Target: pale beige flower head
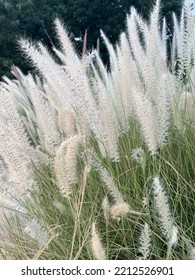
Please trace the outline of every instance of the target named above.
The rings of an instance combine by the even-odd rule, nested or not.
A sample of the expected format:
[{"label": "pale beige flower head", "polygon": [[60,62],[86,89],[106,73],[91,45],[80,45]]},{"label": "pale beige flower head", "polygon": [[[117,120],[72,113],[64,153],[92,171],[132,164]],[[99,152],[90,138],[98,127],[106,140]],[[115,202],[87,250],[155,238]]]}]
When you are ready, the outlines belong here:
[{"label": "pale beige flower head", "polygon": [[178,241],[178,234],[179,232],[177,227],[175,225],[174,227],[173,225],[172,230],[170,234],[170,238],[169,242],[171,247],[175,247],[177,245]]},{"label": "pale beige flower head", "polygon": [[102,207],[104,215],[104,217],[107,223],[109,221],[110,215],[110,205],[107,197],[104,197],[103,201],[102,202]]},{"label": "pale beige flower head", "polygon": [[97,229],[96,224],[97,223],[93,222],[91,232],[91,249],[95,259],[98,260],[106,260],[106,253],[101,240],[100,235]]},{"label": "pale beige flower head", "polygon": [[176,231],[176,227],[174,227],[174,218],[173,218],[167,193],[166,193],[165,189],[158,176],[155,176],[153,180],[152,188],[153,188],[154,197],[155,207],[158,213],[158,219],[160,224],[160,228],[162,233],[166,238],[168,240],[172,239],[173,244],[175,239],[176,241],[176,235],[177,235]]},{"label": "pale beige flower head", "polygon": [[138,250],[141,254],[141,255],[140,259],[144,260],[148,259],[149,256],[151,252],[151,231],[150,227],[148,223],[145,223],[142,229],[139,239],[139,246]]},{"label": "pale beige flower head", "polygon": [[130,208],[128,204],[126,202],[122,202],[124,203],[114,204],[110,209],[110,216],[114,219],[119,221],[120,219],[130,212]]}]

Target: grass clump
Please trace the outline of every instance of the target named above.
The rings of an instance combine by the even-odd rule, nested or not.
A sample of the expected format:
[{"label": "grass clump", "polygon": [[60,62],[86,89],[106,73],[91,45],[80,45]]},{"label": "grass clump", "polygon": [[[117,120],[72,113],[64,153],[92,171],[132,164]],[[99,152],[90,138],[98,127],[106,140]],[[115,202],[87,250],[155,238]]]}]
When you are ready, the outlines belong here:
[{"label": "grass clump", "polygon": [[21,38],[19,43],[23,52],[36,69],[37,74],[24,76],[17,67],[11,68],[16,80],[4,78],[0,85],[0,182],[1,188],[0,207],[0,258],[5,259],[108,259],[112,260],[129,259],[194,259],[195,225],[195,168],[194,161],[195,121],[194,86],[195,36],[191,36],[195,29],[195,20],[189,5],[185,2],[180,21],[174,16],[174,31],[172,43],[172,60],[168,62],[167,47],[167,32],[166,21],[160,19],[160,1],[156,1],[149,23],[144,21],[133,7],[127,18],[127,32],[121,34],[117,46],[112,46],[103,32],[101,33],[108,50],[110,58],[110,69],[107,70],[96,50],[81,57],[77,54],[62,22],[57,19],[55,25],[61,49],[50,52],[39,42],[35,44]]}]

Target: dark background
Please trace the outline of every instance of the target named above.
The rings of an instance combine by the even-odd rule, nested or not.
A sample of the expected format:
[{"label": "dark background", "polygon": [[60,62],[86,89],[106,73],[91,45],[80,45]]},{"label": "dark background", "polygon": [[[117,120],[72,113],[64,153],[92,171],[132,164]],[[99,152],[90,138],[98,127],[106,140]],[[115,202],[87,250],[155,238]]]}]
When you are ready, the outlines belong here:
[{"label": "dark background", "polygon": [[[134,5],[141,14],[147,19],[152,7],[156,1],[153,0],[0,0],[0,78],[4,75],[10,76],[10,69],[12,65],[19,66],[25,73],[31,68],[22,56],[18,48],[17,41],[21,36],[29,38],[33,40],[40,40],[50,47],[52,43],[57,45],[53,24],[53,20],[57,17],[62,19],[72,35],[72,38],[83,38],[86,28],[88,32],[87,48],[90,49],[96,46],[97,39],[99,38],[99,29],[103,30],[112,43],[115,43],[121,31],[125,31],[125,23],[126,13],[129,12],[130,6]],[[161,1],[162,9],[162,17],[166,16],[170,33],[172,29],[172,13],[174,12],[179,16],[182,5],[182,0],[166,0]],[[75,40],[76,48],[80,53],[82,49],[82,40],[78,41]],[[100,40],[100,47],[101,55],[106,59],[105,48]]]}]

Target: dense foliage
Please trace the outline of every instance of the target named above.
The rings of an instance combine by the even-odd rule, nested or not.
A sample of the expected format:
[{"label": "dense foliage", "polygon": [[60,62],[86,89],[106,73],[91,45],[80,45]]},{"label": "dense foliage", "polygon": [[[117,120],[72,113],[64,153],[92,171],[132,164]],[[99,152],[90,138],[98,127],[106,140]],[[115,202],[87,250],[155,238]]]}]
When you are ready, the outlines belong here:
[{"label": "dense foliage", "polygon": [[[146,19],[154,2],[153,0],[103,0],[70,0],[72,1],[64,0],[0,0],[0,24],[1,28],[0,35],[0,78],[4,75],[10,76],[10,68],[13,64],[18,66],[27,72],[29,65],[25,64],[23,59],[20,54],[17,47],[17,40],[21,35],[36,40],[44,41],[44,43],[50,47],[53,42],[56,44],[54,32],[52,28],[52,22],[56,17],[60,17],[67,25],[74,38],[83,38],[85,30],[88,29],[88,48],[94,47],[99,36],[99,30],[102,29],[108,36],[112,43],[116,42],[119,33],[124,30],[125,22],[125,14],[129,12],[129,8],[132,4]],[[162,15],[168,19],[168,25],[171,30],[171,19],[173,10],[178,16],[181,9],[182,0],[165,0],[162,4]],[[79,52],[82,48],[82,39],[76,43]],[[106,52],[103,48],[102,53]]]}]

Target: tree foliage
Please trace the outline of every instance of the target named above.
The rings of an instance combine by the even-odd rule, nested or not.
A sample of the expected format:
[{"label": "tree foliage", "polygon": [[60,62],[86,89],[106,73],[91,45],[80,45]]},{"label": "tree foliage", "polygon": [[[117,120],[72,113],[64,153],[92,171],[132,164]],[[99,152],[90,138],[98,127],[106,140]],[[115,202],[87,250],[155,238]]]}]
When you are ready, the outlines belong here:
[{"label": "tree foliage", "polygon": [[[14,64],[20,67],[24,71],[30,67],[25,64],[17,45],[17,39],[21,37],[29,37],[33,40],[42,40],[46,45],[51,46],[51,44],[56,43],[54,32],[52,28],[52,22],[56,17],[60,17],[68,27],[73,38],[77,39],[77,49],[81,52],[82,44],[82,39],[86,29],[88,32],[88,48],[96,47],[96,42],[100,34],[100,28],[106,33],[112,43],[116,42],[119,33],[124,30],[125,22],[125,15],[129,10],[130,6],[134,5],[138,11],[145,17],[147,17],[155,0],[95,0],[70,0],[72,1],[64,0],[0,0],[0,24],[1,28],[0,35],[0,76],[9,75],[10,67]],[[171,30],[171,17],[173,10],[178,16],[181,10],[182,0],[166,0],[162,2],[162,15],[168,17],[168,24]]]}]

